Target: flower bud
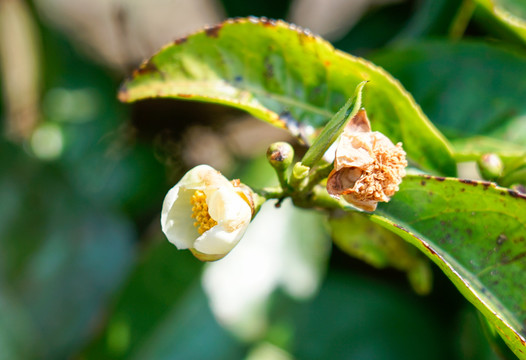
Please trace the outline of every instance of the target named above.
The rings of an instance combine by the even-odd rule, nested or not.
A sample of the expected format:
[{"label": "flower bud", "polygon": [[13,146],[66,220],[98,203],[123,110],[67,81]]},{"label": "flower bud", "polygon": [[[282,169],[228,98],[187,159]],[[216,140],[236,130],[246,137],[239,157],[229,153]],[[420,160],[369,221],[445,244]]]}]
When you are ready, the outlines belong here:
[{"label": "flower bud", "polygon": [[407,163],[401,143],[395,145],[384,135],[378,132],[372,132],[365,110],[361,109],[349,123],[344,130],[337,147],[334,168],[327,179],[327,190],[330,195],[338,198],[342,196],[344,200],[360,209],[367,211],[374,211],[379,201],[388,202],[397,190],[404,174]]},{"label": "flower bud", "polygon": [[238,180],[231,182],[214,169],[206,165],[200,165],[188,171],[178,183],[167,193],[163,205],[161,217],[161,223],[162,229],[169,241],[173,243],[178,249],[190,249],[197,258],[203,261],[212,261],[220,259],[230,252],[243,236],[252,218],[251,192],[245,185],[241,185]]},{"label": "flower bud", "polygon": [[489,153],[482,155],[478,162],[478,166],[480,173],[484,179],[492,180],[493,181],[497,179],[501,176],[503,172],[504,166],[502,161],[498,155],[493,153]]},{"label": "flower bud", "polygon": [[289,143],[285,142],[275,142],[269,146],[266,154],[269,162],[276,170],[280,171],[284,171],[288,169],[292,162],[294,157],[294,151],[292,147]]}]

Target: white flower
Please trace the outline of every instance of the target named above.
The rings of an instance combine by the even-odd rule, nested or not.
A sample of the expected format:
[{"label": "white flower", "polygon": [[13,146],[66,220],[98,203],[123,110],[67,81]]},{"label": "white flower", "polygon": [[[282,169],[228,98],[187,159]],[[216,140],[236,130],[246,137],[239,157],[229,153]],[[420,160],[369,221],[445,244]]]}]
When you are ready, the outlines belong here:
[{"label": "white flower", "polygon": [[161,217],[161,223],[162,229],[169,241],[179,249],[190,249],[197,258],[204,261],[212,261],[220,259],[230,252],[243,236],[251,220],[252,214],[252,206],[244,188],[238,182],[233,184],[216,170],[207,165],[199,165],[188,171],[178,183],[167,193],[163,205]]}]

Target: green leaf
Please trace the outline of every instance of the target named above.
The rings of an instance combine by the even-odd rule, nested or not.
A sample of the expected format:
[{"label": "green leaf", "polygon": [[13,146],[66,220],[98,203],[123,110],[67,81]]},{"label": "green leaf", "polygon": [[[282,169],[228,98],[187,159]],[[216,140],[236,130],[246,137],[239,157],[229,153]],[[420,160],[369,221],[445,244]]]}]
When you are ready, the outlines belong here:
[{"label": "green leaf", "polygon": [[[338,138],[342,133],[345,127],[353,117],[357,114],[362,102],[362,94],[363,88],[367,82],[363,81],[357,86],[353,97],[347,100],[345,104],[331,119],[323,129],[321,133],[310,147],[304,156],[301,162],[303,166],[313,167],[323,156],[329,148]],[[353,107],[348,115],[348,110]]]},{"label": "green leaf", "polygon": [[[244,359],[246,354],[246,346],[224,329],[220,325],[211,313],[206,295],[198,285],[194,284],[181,300],[181,304],[161,318],[153,332],[146,333],[147,337],[137,344],[137,351],[125,359],[140,360],[144,359],[153,360],[194,359],[214,359],[221,360]],[[96,356],[94,360],[100,360]]]},{"label": "green leaf", "polygon": [[408,278],[414,290],[419,294],[426,294],[430,292],[432,285],[432,273],[427,259],[413,246],[409,244],[397,235],[370,221],[367,216],[360,213],[346,213],[345,216],[332,216],[329,221],[332,232],[332,236],[335,244],[349,255],[359,259],[377,268],[392,267],[407,273]]},{"label": "green leaf", "polygon": [[493,15],[496,20],[510,31],[514,33],[524,42],[526,42],[526,3],[522,0],[475,0],[478,5],[487,12]]},{"label": "green leaf", "polygon": [[279,313],[282,319],[290,313],[295,315],[296,322],[292,332],[293,339],[290,351],[295,359],[309,360],[326,359],[336,360],[353,359],[397,359],[412,360],[423,359],[432,360],[456,358],[452,356],[453,341],[448,341],[452,328],[441,328],[444,321],[431,307],[425,307],[425,300],[392,284],[392,280],[371,278],[357,272],[346,272],[331,270],[318,296],[311,302],[302,306],[296,305],[287,312],[283,311]]},{"label": "green leaf", "polygon": [[472,135],[492,132],[510,122],[525,123],[521,115],[526,112],[524,97],[526,90],[526,57],[522,54],[499,47],[480,42],[460,42],[455,44],[439,41],[431,41],[398,47],[394,49],[382,51],[372,56],[372,60],[392,73],[410,91],[432,121],[448,134],[463,135]]},{"label": "green leaf", "polygon": [[403,141],[409,157],[424,169],[445,174],[454,174],[456,170],[447,141],[432,125],[406,90],[394,79],[382,69],[369,62],[335,50],[329,43],[294,25],[272,20],[249,18],[230,20],[217,26],[203,30],[166,46],[142,65],[122,87],[119,94],[120,100],[130,102],[146,98],[165,97],[212,102],[236,107],[276,126],[286,128],[294,133],[313,134],[327,122],[348,98],[352,97],[354,90],[359,83],[366,80],[371,81],[363,105],[367,110],[373,129],[382,132],[394,142]]},{"label": "green leaf", "polygon": [[477,307],[492,323],[509,346],[519,358],[526,359],[526,263],[526,197],[512,190],[496,187],[493,183],[427,176],[409,175],[403,181],[398,192],[389,203],[380,205],[376,214],[371,216],[372,220],[391,230],[419,248],[445,272],[465,297]]}]

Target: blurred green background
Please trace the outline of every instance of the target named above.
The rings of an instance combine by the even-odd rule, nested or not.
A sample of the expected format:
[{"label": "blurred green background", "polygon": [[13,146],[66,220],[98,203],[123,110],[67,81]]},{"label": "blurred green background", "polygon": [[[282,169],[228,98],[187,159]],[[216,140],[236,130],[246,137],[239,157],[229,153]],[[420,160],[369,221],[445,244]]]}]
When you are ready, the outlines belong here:
[{"label": "blurred green background", "polygon": [[[485,337],[478,315],[440,271],[433,267],[433,291],[427,296],[416,295],[401,272],[389,269],[377,270],[332,247],[325,219],[318,213],[295,209],[286,203],[278,210],[266,205],[241,244],[224,261],[204,266],[188,252],[180,252],[165,240],[158,224],[164,195],[190,167],[206,162],[231,177],[239,177],[249,185],[260,186],[274,182],[272,170],[262,157],[269,143],[278,140],[293,141],[288,134],[234,110],[218,106],[167,100],[151,100],[125,106],[115,99],[120,83],[131,71],[166,42],[229,17],[255,15],[289,20],[318,33],[346,52],[374,60],[401,80],[434,123],[451,138],[481,133],[525,144],[524,119],[513,116],[524,112],[526,87],[526,68],[521,40],[475,11],[473,19],[458,20],[459,0],[396,1],[392,0],[187,1],[179,0],[0,0],[1,103],[0,174],[0,359],[331,359],[498,359]],[[512,125],[523,124],[520,132],[506,130]],[[462,119],[477,117],[476,127]]]}]

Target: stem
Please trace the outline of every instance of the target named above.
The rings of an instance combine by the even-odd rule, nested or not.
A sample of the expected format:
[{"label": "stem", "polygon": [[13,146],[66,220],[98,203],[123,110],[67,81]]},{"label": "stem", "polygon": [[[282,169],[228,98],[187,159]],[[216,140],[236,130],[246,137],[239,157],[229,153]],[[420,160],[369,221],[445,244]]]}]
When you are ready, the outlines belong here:
[{"label": "stem", "polygon": [[463,35],[470,21],[476,6],[473,0],[464,0],[461,4],[459,9],[449,29],[449,36],[451,40],[459,40]]},{"label": "stem", "polygon": [[278,171],[276,168],[276,172],[281,188],[286,190],[287,191],[293,190],[289,184],[289,181],[288,176],[286,171]]},{"label": "stem", "polygon": [[296,206],[304,208],[308,208],[333,209],[350,209],[346,206],[343,203],[329,195],[326,190],[324,186],[315,186],[309,194],[307,195],[300,193],[294,194],[298,196],[292,196],[292,200]]},{"label": "stem", "polygon": [[304,188],[300,190],[302,194],[305,194],[309,192],[324,179],[328,177],[333,168],[333,164],[331,163],[332,164],[327,164],[317,168],[313,173],[309,175],[307,184]]},{"label": "stem", "polygon": [[284,191],[282,187],[266,187],[268,188],[258,189],[253,189],[253,191],[261,197],[262,197],[268,200],[269,199],[278,199],[283,197],[286,196],[286,192]]}]

